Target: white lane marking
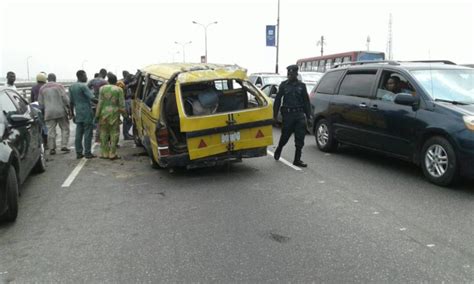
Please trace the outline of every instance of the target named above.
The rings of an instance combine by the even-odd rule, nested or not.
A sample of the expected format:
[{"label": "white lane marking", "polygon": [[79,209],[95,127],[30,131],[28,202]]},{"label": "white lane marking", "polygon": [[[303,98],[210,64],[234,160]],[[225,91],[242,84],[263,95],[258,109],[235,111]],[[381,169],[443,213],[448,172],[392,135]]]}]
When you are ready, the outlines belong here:
[{"label": "white lane marking", "polygon": [[[288,166],[292,168],[297,171],[301,171],[302,169],[296,166],[284,159],[285,158],[280,157],[279,161]],[[268,150],[267,149],[267,153],[273,157],[274,155],[274,153]]]},{"label": "white lane marking", "polygon": [[358,203],[360,201],[356,200],[353,200],[354,203]]},{"label": "white lane marking", "polygon": [[[70,186],[86,163],[88,159],[84,158],[83,157],[77,166],[76,166],[67,178],[62,185],[62,187],[68,187]],[[94,143],[93,147],[91,152],[93,153],[95,148],[98,144],[99,143]]]},{"label": "white lane marking", "polygon": [[430,248],[435,247],[435,244],[426,244],[428,245],[426,246]]},{"label": "white lane marking", "polygon": [[378,215],[380,213],[376,211],[372,213],[375,215]]},{"label": "white lane marking", "polygon": [[403,227],[398,230],[402,231],[406,231],[408,229]]},{"label": "white lane marking", "polygon": [[318,181],[319,184],[324,184],[326,182],[323,180]]}]

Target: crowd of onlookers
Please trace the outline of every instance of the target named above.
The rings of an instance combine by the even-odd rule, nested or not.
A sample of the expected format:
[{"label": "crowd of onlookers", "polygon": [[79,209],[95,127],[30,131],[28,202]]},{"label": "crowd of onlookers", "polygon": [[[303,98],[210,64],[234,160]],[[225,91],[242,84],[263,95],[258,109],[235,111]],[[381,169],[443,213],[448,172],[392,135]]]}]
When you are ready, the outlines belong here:
[{"label": "crowd of onlookers", "polygon": [[[84,157],[88,159],[97,157],[92,152],[93,133],[95,128],[95,142],[100,142],[100,158],[113,160],[121,158],[117,154],[117,150],[120,133],[120,126],[123,122],[122,133],[125,140],[130,140],[134,138],[130,131],[132,126],[131,115],[131,86],[135,84],[134,76],[127,71],[122,72],[123,78],[119,81],[114,73],[109,72],[105,69],[101,69],[89,82],[86,73],[83,69],[76,72],[77,82],[71,85],[67,92],[64,86],[56,81],[56,75],[52,73],[48,74],[41,72],[35,77],[37,82],[31,89],[30,102],[32,107],[37,108],[42,127],[43,142],[50,155],[55,155],[57,150],[56,139],[56,130],[58,125],[61,131],[61,143],[58,151],[66,153],[71,151],[68,145],[70,133],[70,119],[76,124],[75,147],[76,157],[79,159]],[[16,77],[15,73],[10,71],[7,75],[6,87],[17,91],[15,84]]]}]

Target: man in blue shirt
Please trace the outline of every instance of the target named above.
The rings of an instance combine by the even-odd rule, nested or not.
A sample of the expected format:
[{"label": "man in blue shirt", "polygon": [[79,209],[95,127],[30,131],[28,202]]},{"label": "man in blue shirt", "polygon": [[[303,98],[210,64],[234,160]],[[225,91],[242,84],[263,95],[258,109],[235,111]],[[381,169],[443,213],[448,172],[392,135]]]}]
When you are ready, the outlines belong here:
[{"label": "man in blue shirt", "polygon": [[94,116],[92,108],[92,101],[94,97],[86,84],[87,80],[87,76],[85,71],[79,70],[76,74],[78,81],[69,87],[69,91],[72,117],[73,115],[73,120],[76,125],[76,130],[75,145],[77,157],[79,159],[84,157],[88,159],[97,157],[91,153],[93,130],[93,122]]}]

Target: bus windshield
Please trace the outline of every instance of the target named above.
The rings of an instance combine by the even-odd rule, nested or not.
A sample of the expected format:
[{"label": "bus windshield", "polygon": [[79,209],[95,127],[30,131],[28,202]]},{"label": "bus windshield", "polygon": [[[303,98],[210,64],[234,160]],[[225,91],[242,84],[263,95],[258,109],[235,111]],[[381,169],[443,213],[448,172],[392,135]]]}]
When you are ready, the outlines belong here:
[{"label": "bus windshield", "polygon": [[376,52],[360,52],[358,56],[357,61],[367,61],[384,60],[384,53]]}]

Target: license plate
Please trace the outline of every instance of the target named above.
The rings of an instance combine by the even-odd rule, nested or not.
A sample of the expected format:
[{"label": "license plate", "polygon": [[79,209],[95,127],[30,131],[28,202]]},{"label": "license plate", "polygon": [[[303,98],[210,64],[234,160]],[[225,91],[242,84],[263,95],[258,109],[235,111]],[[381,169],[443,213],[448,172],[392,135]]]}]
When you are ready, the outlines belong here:
[{"label": "license plate", "polygon": [[232,132],[230,133],[222,134],[221,137],[221,142],[222,144],[226,144],[230,142],[240,141],[240,132]]}]

